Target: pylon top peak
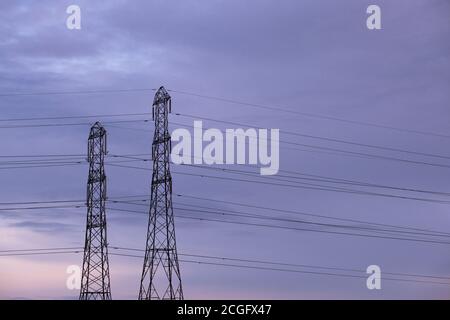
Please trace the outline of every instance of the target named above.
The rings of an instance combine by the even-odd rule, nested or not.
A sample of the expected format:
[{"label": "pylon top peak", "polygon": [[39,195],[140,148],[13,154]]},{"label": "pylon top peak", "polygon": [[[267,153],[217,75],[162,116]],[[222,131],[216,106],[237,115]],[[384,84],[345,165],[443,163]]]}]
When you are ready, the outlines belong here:
[{"label": "pylon top peak", "polygon": [[96,121],[92,127],[93,128],[102,128],[103,127],[99,121],[97,121],[97,123]]},{"label": "pylon top peak", "polygon": [[166,102],[166,101],[171,99],[171,98],[168,92],[163,85],[157,91],[154,97],[153,105],[158,104],[162,102]]},{"label": "pylon top peak", "polygon": [[167,91],[164,86],[160,86],[158,90],[158,92],[163,91],[161,92],[166,92],[167,94]]},{"label": "pylon top peak", "polygon": [[90,134],[89,137],[92,138],[96,138],[96,137],[104,135],[106,132],[105,128],[103,127],[101,123],[97,121],[92,126],[90,130]]}]

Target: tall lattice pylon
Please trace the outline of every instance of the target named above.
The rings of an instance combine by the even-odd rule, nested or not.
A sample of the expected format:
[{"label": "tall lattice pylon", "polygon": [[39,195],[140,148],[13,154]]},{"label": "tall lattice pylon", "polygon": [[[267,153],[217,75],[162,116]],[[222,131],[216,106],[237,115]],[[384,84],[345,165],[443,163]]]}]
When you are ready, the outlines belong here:
[{"label": "tall lattice pylon", "polygon": [[153,103],[153,118],[155,122],[155,127],[152,148],[153,168],[148,230],[145,255],[139,295],[139,300],[168,299],[172,300],[183,299],[183,295],[179,264],[177,255],[174,220],[172,202],[172,181],[169,164],[169,158],[171,149],[170,136],[168,129],[168,115],[171,111],[171,99],[164,87],[160,87],[155,95]]},{"label": "tall lattice pylon", "polygon": [[87,187],[87,219],[81,287],[79,300],[111,300],[109,267],[108,256],[107,229],[105,206],[106,196],[106,177],[104,167],[104,158],[107,152],[106,139],[106,131],[102,126],[97,122],[91,127],[88,142],[88,150],[89,172]]}]

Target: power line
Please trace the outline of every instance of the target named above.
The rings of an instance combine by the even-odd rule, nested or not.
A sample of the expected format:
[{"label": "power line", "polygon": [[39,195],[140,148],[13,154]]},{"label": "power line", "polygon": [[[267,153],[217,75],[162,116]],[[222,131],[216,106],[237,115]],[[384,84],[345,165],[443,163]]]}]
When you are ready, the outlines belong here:
[{"label": "power line", "polygon": [[83,249],[83,247],[58,247],[56,248],[41,248],[21,249],[16,249],[0,250],[0,253],[11,253],[26,252],[45,251],[63,251],[72,250]]},{"label": "power line", "polygon": [[10,165],[14,165],[20,168],[22,166],[26,167],[28,165],[44,165],[63,164],[81,164],[85,163],[84,159],[79,161],[16,161],[4,162],[0,162],[0,169],[2,167],[1,166]]},{"label": "power line", "polygon": [[[204,265],[209,265],[231,267],[240,268],[261,270],[270,271],[287,272],[308,274],[340,277],[353,278],[367,279],[366,276],[326,272],[300,270],[286,269],[266,267],[248,265],[238,264],[223,263],[203,261],[193,260],[180,259],[179,262],[190,263],[194,263]],[[450,285],[449,283],[443,282],[430,281],[409,279],[389,278],[383,277],[384,280],[393,281],[412,282],[434,284],[446,285]],[[128,254],[115,253],[111,253],[111,255],[138,258],[142,258],[141,256]]]},{"label": "power line", "polygon": [[0,166],[0,170],[19,169],[39,168],[44,168],[63,167],[77,165],[84,164],[86,163],[78,162],[73,162],[75,163],[57,164],[41,165],[19,166],[1,167]]},{"label": "power line", "polygon": [[[290,269],[285,269],[270,267],[265,267],[250,265],[248,263],[256,264],[269,265],[320,270],[330,270],[354,273],[366,273],[364,270],[336,267],[289,263],[273,261],[253,259],[236,258],[228,257],[197,254],[179,253],[180,256],[195,258],[206,259],[247,263],[247,264],[234,264],[213,262],[201,260],[180,260],[180,262],[184,262],[211,265],[238,267],[271,271],[290,272],[324,275],[350,277],[366,279],[368,277],[349,274],[323,272],[306,270]],[[0,250],[0,257],[17,256],[48,255],[53,254],[81,253],[82,247],[69,247],[67,248],[52,248],[9,250]],[[405,273],[387,272],[383,271],[384,274],[395,276],[406,277],[406,279],[398,278],[390,278],[382,277],[386,280],[437,284],[450,285],[450,283],[422,280],[419,278],[424,278],[442,280],[450,280],[450,278],[441,276]],[[113,250],[126,251],[134,251],[143,252],[145,250],[133,248],[110,246],[109,248]],[[127,257],[142,258],[142,256],[122,253],[110,253],[110,255],[122,256]],[[415,279],[407,279],[409,278],[417,278]]]},{"label": "power line", "polygon": [[47,201],[36,201],[18,202],[4,202],[0,203],[0,205],[20,205],[39,204],[45,204],[62,203],[81,202],[85,202],[85,200],[49,200]]},{"label": "power line", "polygon": [[352,120],[345,119],[337,117],[328,116],[317,114],[286,109],[274,106],[265,105],[253,103],[244,102],[227,98],[223,98],[206,95],[183,91],[177,90],[168,90],[168,91],[184,95],[186,95],[213,100],[220,101],[228,103],[268,110],[287,113],[290,114],[294,114],[307,117],[329,120],[356,125],[365,126],[383,129],[387,129],[400,132],[412,133],[417,134],[437,137],[444,138],[450,138],[450,135],[418,130],[408,129],[390,126],[367,122]]},{"label": "power line", "polygon": [[61,158],[68,157],[86,157],[86,155],[84,154],[37,154],[35,155],[0,155],[0,158],[36,158],[55,157],[63,157]]},{"label": "power line", "polygon": [[[286,222],[290,222],[334,228],[342,228],[366,231],[384,233],[399,233],[417,235],[441,237],[449,237],[450,235],[448,234],[438,232],[429,230],[423,230],[423,232],[407,231],[371,228],[370,227],[358,226],[340,225],[299,220],[289,218],[282,218],[262,215],[239,211],[213,208],[201,206],[196,206],[197,207],[202,207],[206,209],[213,209],[218,211],[199,210],[197,209],[175,207],[177,210],[202,213],[250,218]],[[21,211],[26,210],[49,209],[78,208],[85,208],[86,204],[81,204],[77,205],[44,206],[22,207],[16,207],[0,208],[0,211]],[[131,203],[126,201],[108,200],[109,202],[116,203],[133,204],[138,205],[140,204]],[[67,202],[76,202],[74,201],[66,201],[62,200],[60,201],[54,201],[50,203]],[[185,206],[195,206],[190,204],[180,203],[176,203]],[[416,230],[413,228],[401,227],[404,229]],[[397,226],[387,225],[387,226],[399,228]],[[108,208],[115,211],[117,208]],[[37,203],[35,202],[27,202],[30,203]],[[366,224],[371,224],[370,222]]]},{"label": "power line", "polygon": [[431,231],[427,232],[407,231],[400,230],[384,229],[362,226],[343,225],[308,221],[289,218],[282,218],[251,213],[239,211],[231,210],[227,210],[216,208],[207,207],[187,204],[181,203],[181,205],[199,207],[205,209],[210,209],[216,211],[202,210],[194,210],[190,208],[183,208],[177,207],[178,210],[186,211],[190,211],[202,213],[207,213],[221,215],[225,215],[222,213],[227,213],[227,215],[232,216],[275,221],[288,222],[292,222],[301,224],[312,225],[335,228],[341,228],[358,230],[379,232],[390,233],[398,233],[418,235],[432,236],[439,237],[450,237],[450,234],[445,234],[437,232]]},{"label": "power line", "polygon": [[[368,153],[335,148],[331,147],[313,145],[309,144],[288,141],[280,139],[278,143],[296,146],[306,147],[315,149],[336,152],[340,154],[340,155],[371,159],[372,160],[376,159],[408,163],[411,164],[431,166],[432,167],[450,168],[450,165],[448,165],[437,163],[422,161],[411,160],[402,158],[398,158],[390,156],[386,156]],[[279,146],[280,148],[289,150],[304,151],[305,150],[294,147]],[[172,125],[173,124],[190,128],[194,126],[171,121]],[[250,137],[248,138],[256,140],[256,137]],[[238,134],[240,136],[244,136],[246,135]]]},{"label": "power line", "polygon": [[[449,160],[450,156],[446,156],[442,155],[408,150],[398,148],[388,147],[351,141],[313,135],[300,133],[281,129],[282,133],[285,134],[294,136],[303,137],[339,143],[364,147],[377,149],[398,152],[409,154],[445,159]],[[263,129],[252,124],[228,121],[207,117],[203,117],[196,115],[185,114],[179,113],[175,113],[175,115],[188,118],[195,119],[200,119],[220,123],[227,124],[236,125],[244,127],[250,127],[258,129]]]},{"label": "power line", "polygon": [[[450,235],[442,234],[434,232],[426,232],[408,231],[373,228],[361,226],[341,225],[335,224],[314,222],[289,218],[283,218],[271,216],[257,214],[239,211],[208,207],[174,202],[174,204],[193,207],[198,207],[204,209],[211,209],[215,211],[188,208],[174,207],[174,209],[184,211],[202,213],[240,217],[284,222],[318,226],[334,228],[340,228],[375,232],[391,234],[396,233],[418,235],[440,237],[450,237]],[[135,203],[127,201],[111,201],[114,203],[119,203],[144,206],[147,207],[147,205]]]},{"label": "power line", "polygon": [[[276,177],[262,176],[257,174],[257,173],[240,170],[233,169],[212,167],[197,165],[181,164],[184,166],[192,167],[201,169],[218,171],[227,172],[234,174],[256,177],[260,179],[267,180],[272,180],[292,183],[298,185],[302,188],[309,188],[303,186],[312,186],[314,190],[316,189],[320,190],[329,191],[349,193],[386,197],[391,197],[404,199],[408,200],[412,200],[443,203],[450,203],[450,201],[441,200],[424,198],[402,196],[382,193],[364,191],[360,190],[341,188],[318,184],[314,184],[295,181],[289,180],[292,179],[296,179],[297,177],[278,175]],[[289,179],[282,179],[277,177],[285,177]],[[283,185],[286,186],[291,186],[289,185]],[[448,196],[447,194],[444,195]]]},{"label": "power line", "polygon": [[[291,179],[306,180],[330,183],[335,184],[344,184],[365,187],[371,187],[395,190],[430,194],[435,195],[450,196],[450,193],[436,191],[385,185],[361,181],[337,178],[320,175],[315,175],[289,170],[280,169],[279,172],[283,172],[292,174],[291,176],[283,175],[277,175],[277,177],[282,177]],[[4,167],[4,169],[34,168],[47,167],[47,164],[65,164],[69,165],[78,164],[84,164],[86,161],[66,161],[70,160],[80,159],[78,158],[67,158],[75,156],[85,159],[85,155],[71,155],[26,155],[8,156],[4,155],[0,157],[13,158],[31,158],[54,157],[58,157],[63,159],[53,158],[55,159],[38,159],[24,160],[0,161],[0,165],[7,164],[16,164],[24,165],[30,163],[35,163],[38,165],[28,166],[24,166]],[[138,161],[152,161],[152,159],[134,157],[134,155],[121,155],[111,154],[110,157],[131,159]],[[215,168],[211,167],[210,169],[224,171],[224,170],[233,171],[237,171],[232,169],[220,168]],[[293,175],[307,176],[314,178],[298,177]],[[150,155],[148,154],[135,154],[137,156]],[[246,167],[253,168],[251,165],[243,165]],[[244,174],[248,172],[240,172]],[[294,183],[294,181],[288,181]]]},{"label": "power line", "polygon": [[[355,194],[394,198],[406,200],[411,200],[435,203],[444,204],[449,204],[450,201],[423,198],[415,197],[411,197],[396,195],[363,191],[354,190],[350,189],[346,189],[331,187],[319,187],[305,186],[294,182],[283,180],[282,181],[290,182],[295,184],[286,184],[271,182],[252,180],[236,178],[225,177],[194,173],[190,173],[177,171],[171,171],[179,175],[193,176],[197,177],[213,179],[230,181],[251,183],[268,185],[282,187],[286,187],[300,189],[327,191]],[[111,166],[132,169],[151,171],[153,169],[126,165],[112,164],[108,164]],[[281,179],[264,177],[257,176],[257,178],[262,179],[268,179],[279,180]],[[198,168],[209,169],[216,169],[218,168],[200,167]],[[237,174],[252,175],[248,173],[235,173]],[[229,169],[217,169],[222,171],[231,170]],[[184,165],[187,166],[193,166],[191,165]]]},{"label": "power line", "polygon": [[[387,147],[349,141],[338,139],[317,136],[305,134],[285,130],[281,130],[284,134],[317,139],[328,141],[360,146],[405,153],[439,158],[450,159],[450,156],[446,156],[407,150],[396,148]],[[88,115],[70,116],[48,117],[36,117],[22,118],[0,119],[0,122],[23,121],[32,121],[51,120],[74,119],[99,118],[106,117],[115,117],[138,116],[147,116],[151,113],[123,113],[121,114],[108,114]],[[247,126],[254,127],[254,125],[217,119],[195,115],[176,113],[174,115],[196,119],[201,119],[221,123],[243,126]],[[138,129],[142,131],[146,129]]]},{"label": "power line", "polygon": [[138,116],[148,116],[152,114],[148,113],[122,113],[120,114],[106,114],[88,115],[68,116],[46,117],[38,117],[18,118],[0,119],[0,122],[27,121],[32,121],[53,120],[76,119],[101,118],[108,117],[115,117]]},{"label": "power line", "polygon": [[16,253],[0,254],[0,257],[17,256],[26,256],[41,255],[45,255],[62,254],[66,254],[81,253],[82,251],[83,250],[78,250],[76,251],[71,251],[49,252],[44,252],[26,253]]},{"label": "power line", "polygon": [[[321,190],[330,191],[359,194],[364,195],[368,195],[386,197],[391,197],[405,199],[410,200],[438,202],[439,203],[450,203],[450,201],[432,199],[415,197],[409,197],[390,194],[364,191],[360,190],[343,188],[339,188],[326,185],[306,183],[303,182],[293,181],[289,179],[295,179],[298,177],[278,175],[275,177],[263,176],[257,174],[257,173],[234,169],[222,168],[210,167],[197,165],[181,164],[185,166],[209,170],[219,171],[248,176],[255,177],[266,180],[272,180],[292,183],[297,184],[301,186],[307,186],[318,187],[312,189],[317,189]],[[281,179],[277,177],[282,177],[289,178],[287,179]],[[443,195],[448,196],[448,193]]]},{"label": "power line", "polygon": [[[180,256],[221,260],[228,261],[235,261],[242,262],[263,264],[284,266],[306,268],[311,268],[331,270],[334,270],[363,273],[366,274],[366,271],[352,268],[332,267],[326,266],[322,266],[303,264],[298,264],[272,261],[256,259],[238,258],[225,257],[221,256],[215,256],[199,254],[195,254],[179,253]],[[387,272],[383,271],[384,274],[393,275],[412,277],[428,278],[432,278],[444,280],[450,280],[450,278],[446,277],[431,275],[405,273]],[[112,246],[111,249],[120,250],[133,251],[137,251],[141,252],[145,251],[141,249],[122,247]]]},{"label": "power line", "polygon": [[[285,210],[240,203],[221,200],[177,194],[178,197],[190,198],[198,200],[209,201],[229,204],[231,205],[240,206],[283,213],[299,215],[325,219],[369,225],[416,231],[424,232],[428,235],[443,236],[450,236],[450,233],[447,233],[433,230],[416,228],[395,225],[376,223],[367,221],[334,217],[316,214],[308,213],[300,211]],[[42,204],[81,203],[81,204],[55,206],[44,206],[22,207],[12,207],[2,208],[6,211],[43,209],[64,208],[78,208],[85,207],[85,200],[77,199],[69,199],[67,200],[28,201],[26,202],[4,202],[0,203],[1,206]],[[120,203],[144,206],[147,205],[136,203],[137,202],[148,202],[148,199],[138,199],[125,201],[116,199],[133,198],[140,197],[142,196],[118,196],[116,197],[108,198],[107,201],[111,203]],[[239,211],[229,210],[222,209],[176,202],[176,204],[187,206],[199,207],[205,209],[213,209],[225,212],[238,213],[247,213]],[[384,231],[396,231],[394,230],[382,230]],[[337,226],[335,225],[327,224],[330,226]],[[375,230],[380,230],[382,229],[372,229]]]},{"label": "power line", "polygon": [[388,236],[378,236],[380,235],[354,233],[333,231],[320,230],[303,228],[287,227],[283,226],[262,224],[242,222],[229,221],[216,219],[204,218],[199,218],[180,215],[176,215],[178,218],[195,220],[213,222],[226,223],[231,224],[246,225],[256,227],[272,228],[279,229],[283,229],[295,231],[305,231],[322,233],[338,235],[351,236],[370,238],[374,238],[390,240],[411,241],[415,242],[428,243],[438,244],[445,245],[449,245],[450,242],[441,241],[433,240],[429,240],[410,238],[404,238]]},{"label": "power line", "polygon": [[[62,167],[78,165],[87,165],[87,161],[76,161],[68,162],[60,161],[58,162],[50,162],[47,164],[41,164],[37,163],[34,165],[28,165],[28,163],[24,163],[22,166],[20,163],[16,163],[18,165],[14,166],[10,166],[6,167],[0,165],[0,170],[19,169],[41,168],[45,168]],[[127,160],[125,161],[114,161],[106,162],[106,164],[108,164],[112,165],[118,163],[123,163],[134,162],[138,160]],[[32,164],[34,162],[28,162]]]},{"label": "power line", "polygon": [[[331,276],[351,278],[357,278],[366,279],[366,276],[361,276],[345,274],[334,273],[313,271],[299,270],[295,270],[276,268],[263,267],[247,265],[237,264],[230,264],[193,260],[179,259],[180,262],[187,263],[193,263],[206,265],[210,265],[230,267],[261,270],[271,271],[286,272],[307,274],[320,275]],[[64,254],[74,254],[81,253],[81,249],[76,251],[47,252],[31,253],[5,254],[0,254],[0,257],[21,256],[47,255]],[[430,284],[449,285],[449,283],[433,281],[418,280],[412,279],[404,279],[383,277],[384,280],[395,281]],[[138,258],[142,258],[141,256],[135,255],[116,253],[110,253],[110,255]]]},{"label": "power line", "polygon": [[[369,225],[385,227],[393,228],[402,230],[406,230],[419,231],[426,234],[437,236],[446,237],[450,236],[450,233],[447,233],[433,230],[416,228],[394,225],[389,224],[375,223],[367,221],[334,217],[315,214],[302,212],[298,211],[284,210],[280,210],[264,207],[238,204],[242,206],[284,213],[300,215],[314,217],[339,221],[356,223],[360,223],[364,225]],[[239,213],[241,212],[230,210],[226,210],[218,208],[214,208],[189,204],[183,203],[176,203],[185,206],[190,206],[218,210],[218,212],[224,212]],[[144,206],[147,206],[143,204],[136,203],[133,201],[146,202],[149,200],[135,200],[127,201],[109,200],[109,202],[114,203],[120,203]],[[198,199],[202,199],[210,201],[219,202],[224,202],[228,204],[236,205],[236,203],[224,201],[201,198],[193,197],[191,198]],[[384,230],[382,229],[367,228],[367,229],[378,230]],[[385,231],[395,232],[395,230],[387,230]],[[330,226],[334,226],[336,225],[328,224]],[[339,225],[343,227],[348,227],[343,225]],[[411,233],[416,233],[414,232],[408,232]],[[351,228],[353,226],[348,226]],[[401,231],[398,232],[402,233]]]},{"label": "power line", "polygon": [[143,88],[138,89],[105,89],[87,90],[65,91],[57,91],[35,92],[20,92],[4,93],[0,93],[0,97],[28,96],[32,96],[55,95],[62,95],[85,94],[91,94],[114,93],[120,93],[139,92],[154,91],[157,89]]},{"label": "power line", "polygon": [[[336,121],[345,123],[397,131],[402,132],[446,138],[450,138],[450,135],[424,131],[396,127],[360,121],[345,119],[337,117],[323,115],[286,109],[274,106],[245,102],[232,99],[211,96],[184,91],[171,89],[170,92],[202,98],[206,99],[213,100],[250,107],[298,115],[313,118]],[[131,88],[129,89],[105,89],[87,90],[65,91],[28,92],[10,92],[0,93],[0,97],[31,96],[60,95],[89,94],[118,93],[140,92],[155,91],[155,88]]]},{"label": "power line", "polygon": [[[390,158],[382,157],[370,154],[363,153],[355,154],[349,151],[340,149],[335,149],[327,151],[326,147],[315,146],[303,144],[308,148],[312,148],[312,150],[308,149],[304,149],[296,147],[280,146],[284,150],[290,150],[303,152],[314,153],[318,153],[322,154],[343,156],[355,158],[358,158],[374,160],[376,159],[387,160],[404,162],[404,159],[394,158]],[[117,128],[127,130],[137,131],[144,132],[154,132],[151,130],[146,129],[130,127],[113,125],[105,125],[108,127]],[[178,125],[185,127],[194,127],[191,125],[189,125],[173,122],[170,123]],[[433,165],[432,163],[418,162],[414,162],[414,164],[429,165]],[[285,142],[284,140],[280,143],[291,144],[291,142]]]},{"label": "power line", "polygon": [[[36,209],[53,208],[62,208],[60,207],[62,206],[58,207],[52,206],[54,207],[45,207],[29,208],[6,208],[2,209],[3,211],[14,210],[27,210]],[[71,206],[65,206],[68,207],[73,207]],[[81,207],[79,206],[74,206],[77,207]]]},{"label": "power line", "polygon": [[13,164],[17,165],[38,164],[61,164],[68,163],[81,162],[85,162],[85,159],[77,158],[51,158],[47,159],[32,159],[18,160],[14,160],[0,161],[0,165],[9,165]]},{"label": "power line", "polygon": [[[48,123],[46,124],[34,124],[18,125],[14,125],[0,126],[0,129],[6,129],[27,128],[48,127],[58,127],[79,126],[90,126],[93,124],[91,123],[70,123],[58,124],[52,123]],[[140,122],[146,122],[151,121],[148,119],[135,119],[131,120],[124,120],[112,121],[102,122],[105,124],[125,123]]]},{"label": "power line", "polygon": [[64,205],[58,206],[44,206],[24,207],[16,207],[0,208],[0,211],[10,211],[27,210],[46,209],[51,209],[70,208],[80,208],[85,207],[84,203],[83,205],[68,205],[62,206]]},{"label": "power line", "polygon": [[[281,175],[277,174],[277,176],[284,177],[288,177],[294,179],[315,181],[331,183],[336,184],[342,184],[359,186],[364,187],[371,187],[401,191],[405,191],[412,192],[422,193],[445,196],[450,196],[450,193],[446,192],[441,192],[437,191],[402,187],[385,185],[362,181],[345,179],[326,176],[320,175],[309,174],[297,171],[279,169],[279,172],[284,173],[288,173],[297,176],[289,176]],[[146,156],[151,154],[136,154],[122,155],[110,154],[109,157],[116,157],[129,159],[140,160],[145,162],[153,160],[150,158],[141,158],[138,156]],[[254,169],[254,166],[243,164],[240,166],[242,166]],[[190,156],[193,158],[213,160],[213,159]],[[301,177],[297,177],[298,176],[305,176],[309,178]]]},{"label": "power line", "polygon": [[[183,259],[179,262],[195,263],[199,264],[221,266],[232,267],[250,269],[263,270],[272,271],[287,272],[298,273],[319,275],[340,277],[353,278],[367,279],[367,276],[362,276],[343,274],[334,273],[326,272],[310,271],[298,270],[287,269],[275,268],[263,267],[237,264],[210,262],[200,261],[196,261]],[[395,278],[383,277],[383,280],[394,281],[408,282],[419,283],[436,284],[445,285],[449,285],[449,283],[432,281],[417,280],[409,279],[403,279]]]},{"label": "power line", "polygon": [[[335,231],[300,228],[284,226],[264,224],[223,220],[217,219],[203,218],[181,215],[176,213],[177,218],[194,220],[212,222],[225,223],[229,224],[246,225],[256,227],[269,228],[282,229],[294,231],[305,231],[321,233],[338,235],[351,236],[380,239],[393,240],[408,241],[424,243],[429,243],[445,245],[450,245],[450,242],[431,240],[410,238],[406,238],[368,234],[355,233]],[[142,211],[138,211],[123,209],[113,208],[109,207],[106,209],[113,211],[125,212],[139,214],[149,214]]]},{"label": "power line", "polygon": [[346,222],[359,223],[380,226],[385,227],[389,227],[401,229],[411,230],[437,233],[445,235],[450,235],[450,233],[442,232],[428,229],[408,227],[389,224],[370,222],[358,219],[342,218],[325,215],[317,214],[301,211],[281,209],[277,208],[258,205],[237,202],[231,201],[227,201],[219,199],[214,199],[182,194],[176,194],[177,197],[181,197],[210,202],[227,204],[237,206],[256,209],[261,210],[265,210],[278,212],[287,214],[291,214],[316,217],[333,220]]},{"label": "power line", "polygon": [[[411,230],[415,231],[428,232],[436,234],[440,234],[446,236],[450,236],[450,233],[427,229],[410,227],[381,223],[377,223],[363,220],[337,217],[312,213],[303,211],[289,210],[263,206],[231,201],[194,196],[182,194],[176,194],[177,197],[182,197],[190,199],[198,200],[217,203],[222,203],[230,205],[261,210],[265,210],[287,214],[291,214],[319,218],[332,220],[345,222],[358,223],[368,225],[372,225],[377,226],[394,228],[406,230]],[[144,196],[137,196],[115,197],[117,199],[142,197]],[[142,200],[136,199],[130,201],[136,201],[145,202],[150,201],[146,198]],[[114,200],[110,199],[109,201],[113,203],[120,202],[119,200]]]},{"label": "power line", "polygon": [[[290,145],[306,147],[321,150],[336,152],[341,155],[351,156],[356,157],[361,157],[371,159],[376,159],[394,161],[420,165],[432,166],[433,167],[450,168],[450,165],[441,164],[422,161],[418,161],[388,156],[384,156],[373,154],[340,149],[336,148],[327,147],[294,142],[288,141],[280,140],[281,143]],[[91,125],[91,123],[66,123],[64,124],[40,124],[18,125],[0,126],[0,129],[29,128],[44,127],[55,127],[76,126],[80,126]],[[140,119],[136,120],[131,120],[115,121],[103,122],[104,125],[120,123],[141,122],[148,122],[148,119]],[[290,149],[298,151],[307,151],[305,150],[293,147],[282,147],[285,149]],[[190,127],[192,127],[188,125],[174,122],[171,123],[175,124]],[[437,157],[441,157],[442,156],[434,155]],[[136,128],[132,128],[134,129],[139,130]]]},{"label": "power line", "polygon": [[313,177],[313,178],[298,178],[300,179],[333,183],[353,185],[367,187],[371,187],[401,191],[404,191],[422,193],[446,196],[450,196],[450,193],[431,190],[427,190],[415,188],[407,187],[402,187],[386,185],[378,184],[374,183],[355,180],[344,179],[319,175],[309,174],[295,171],[285,170],[279,170],[279,171],[293,174],[302,176]]},{"label": "power line", "polygon": [[[328,147],[308,144],[292,142],[290,141],[280,140],[280,143],[284,145],[279,147],[284,150],[289,150],[312,153],[316,153],[327,154],[350,157],[355,158],[359,158],[373,160],[383,160],[390,161],[401,162],[418,165],[424,165],[434,167],[450,168],[449,165],[422,161],[418,161],[399,158],[388,156],[383,156],[369,153],[359,152],[348,150]],[[109,127],[137,131],[152,132],[151,130],[139,128],[134,128],[122,126],[112,125],[106,125]],[[172,121],[171,124],[173,124],[184,127],[191,128],[194,126]],[[307,149],[303,149],[294,146],[298,146],[309,148],[312,148],[312,150]],[[293,145],[294,147],[290,147],[285,145]],[[237,134],[240,136],[245,136],[241,134]]]}]

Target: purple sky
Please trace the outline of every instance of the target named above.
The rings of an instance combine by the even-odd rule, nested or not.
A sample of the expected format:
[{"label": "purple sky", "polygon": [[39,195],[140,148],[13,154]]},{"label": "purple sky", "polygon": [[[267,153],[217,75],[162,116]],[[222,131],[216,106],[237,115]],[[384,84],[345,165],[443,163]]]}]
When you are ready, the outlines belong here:
[{"label": "purple sky", "polygon": [[[449,135],[450,101],[450,20],[450,3],[446,0],[388,0],[222,1],[212,0],[106,1],[5,1],[0,2],[0,93],[38,92],[166,87],[172,89],[364,122]],[[178,252],[360,269],[376,263],[383,271],[450,276],[449,245],[365,238],[310,232],[301,232],[177,219],[176,224]],[[183,194],[368,221],[444,231],[450,230],[449,204],[444,204],[343,193],[214,180],[174,174],[174,192]],[[364,280],[306,274],[251,270],[183,263],[181,267],[185,298],[360,298],[364,299],[397,298],[450,298],[450,286],[384,281],[381,290],[368,290]],[[250,124],[256,127],[279,128],[282,140],[394,157],[450,165],[450,160],[432,158],[284,135],[283,130],[389,147],[450,156],[449,138],[403,132],[277,112],[172,93],[172,111]],[[280,169],[395,186],[450,192],[450,168],[338,155],[299,146],[302,150],[280,149]],[[48,210],[0,211],[0,250],[83,246],[86,209],[52,209]],[[150,112],[154,92],[139,92],[75,95],[0,96],[1,119]],[[0,298],[76,298],[79,292],[66,289],[66,266],[82,263],[81,253],[49,256],[0,257]],[[18,202],[85,198],[87,165],[79,166],[1,170],[0,202]],[[0,155],[59,154],[85,154],[89,126],[1,129]],[[108,126],[108,149],[111,154],[150,153],[153,127],[151,123],[130,123],[120,127]],[[145,248],[147,216],[108,212],[108,242],[114,246]],[[138,293],[142,259],[110,256],[112,298],[135,299]],[[151,172],[107,166],[108,196],[149,195]],[[369,31],[366,27],[366,7],[377,3],[382,9],[382,31]],[[66,7],[77,3],[82,9],[82,30],[66,29]],[[183,200],[192,203],[226,209],[243,210],[225,204]],[[205,171],[172,166],[172,171],[200,173]],[[192,120],[171,115],[170,120],[192,125]],[[39,123],[89,122],[90,120],[44,121]],[[205,126],[225,128],[223,124],[205,122]],[[130,163],[135,166],[149,167],[148,163]],[[251,210],[259,214],[278,214]],[[19,123],[2,122],[0,126]],[[227,168],[247,170],[241,166]],[[146,211],[146,207],[132,209]]]}]

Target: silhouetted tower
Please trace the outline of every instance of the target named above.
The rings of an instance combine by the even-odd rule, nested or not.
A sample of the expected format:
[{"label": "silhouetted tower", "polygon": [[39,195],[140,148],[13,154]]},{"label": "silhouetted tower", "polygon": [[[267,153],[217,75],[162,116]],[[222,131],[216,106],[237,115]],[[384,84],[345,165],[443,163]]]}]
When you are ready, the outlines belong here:
[{"label": "silhouetted tower", "polygon": [[106,131],[98,121],[91,127],[88,142],[88,150],[89,172],[87,187],[87,219],[81,287],[79,300],[111,300],[109,267],[108,256],[107,229],[105,206],[106,196],[106,177],[104,169],[104,158],[107,152],[106,141]]},{"label": "silhouetted tower", "polygon": [[171,111],[171,99],[164,87],[160,87],[155,95],[153,103],[153,118],[155,122],[155,126],[152,149],[153,168],[148,230],[144,262],[139,295],[139,300],[164,299],[183,299],[183,293],[176,246],[175,229],[172,202],[172,181],[169,164],[169,159],[171,148],[171,138],[168,129],[168,115]]}]

